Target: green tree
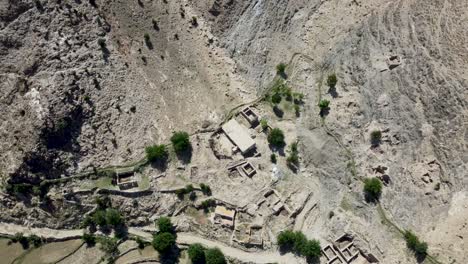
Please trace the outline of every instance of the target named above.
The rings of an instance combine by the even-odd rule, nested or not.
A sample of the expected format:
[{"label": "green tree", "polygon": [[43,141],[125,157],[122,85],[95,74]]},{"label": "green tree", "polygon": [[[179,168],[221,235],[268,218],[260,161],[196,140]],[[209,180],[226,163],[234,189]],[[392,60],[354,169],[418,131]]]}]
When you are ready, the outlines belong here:
[{"label": "green tree", "polygon": [[330,104],[330,101],[325,99],[321,99],[323,100],[320,100],[319,105],[320,109],[323,110],[328,109]]},{"label": "green tree", "polygon": [[103,210],[98,209],[98,210],[94,212],[93,216],[93,220],[95,224],[102,227],[106,226],[107,223],[106,218],[106,212]]},{"label": "green tree", "polygon": [[106,217],[105,215],[106,221],[106,222],[108,225],[117,226],[123,223],[123,219],[119,211],[115,209],[111,208],[108,208],[106,211]]},{"label": "green tree", "polygon": [[327,79],[327,83],[329,87],[335,87],[337,83],[337,77],[335,73],[331,74],[330,74]]},{"label": "green tree", "polygon": [[379,130],[375,130],[371,132],[370,136],[371,140],[371,144],[375,146],[379,145],[381,142],[382,136],[382,132]]},{"label": "green tree", "polygon": [[407,247],[413,251],[416,255],[421,256],[425,256],[427,253],[428,246],[426,242],[421,242],[417,236],[412,232],[410,230],[406,230],[404,234],[405,239],[407,244]]},{"label": "green tree", "polygon": [[282,99],[281,95],[278,93],[274,93],[271,98],[272,103],[276,105],[280,103]]},{"label": "green tree", "polygon": [[152,162],[161,161],[166,161],[168,157],[168,153],[164,144],[160,144],[162,145],[157,145],[149,146],[145,148],[146,156],[148,160],[148,161]]},{"label": "green tree", "polygon": [[206,263],[207,264],[225,264],[227,263],[225,258],[224,255],[220,249],[216,248],[211,248],[205,251]]},{"label": "green tree", "polygon": [[276,154],[272,153],[270,156],[270,158],[271,162],[276,164],[277,163],[277,159]]},{"label": "green tree", "polygon": [[291,250],[294,246],[296,238],[296,236],[294,232],[290,230],[287,230],[280,232],[277,237],[277,242],[280,249],[286,251]]},{"label": "green tree", "polygon": [[285,63],[284,63],[280,63],[276,66],[277,74],[283,75],[281,74],[284,74],[287,66]]},{"label": "green tree", "polygon": [[191,244],[188,249],[188,254],[192,264],[203,264],[206,262],[204,250],[206,249],[200,244],[196,243],[197,244]]},{"label": "green tree", "polygon": [[162,254],[166,254],[170,252],[171,250],[175,245],[176,240],[174,235],[172,233],[164,232],[162,233],[158,233],[158,234],[154,236],[152,243],[153,247],[160,253]]},{"label": "green tree", "polygon": [[160,217],[157,222],[157,225],[160,233],[173,233],[174,231],[174,227],[170,219],[171,218],[165,217]]},{"label": "green tree", "polygon": [[319,241],[315,240],[310,240],[306,242],[302,249],[302,250],[301,254],[308,259],[316,259],[320,257],[321,251],[321,247]]},{"label": "green tree", "polygon": [[95,245],[96,241],[96,237],[92,234],[88,233],[84,233],[82,237],[82,239],[88,246],[92,246]]},{"label": "green tree", "polygon": [[212,193],[210,186],[207,185],[203,183],[201,183],[200,186],[200,188],[203,194],[210,196]]},{"label": "green tree", "polygon": [[364,184],[364,193],[369,196],[367,197],[373,200],[378,200],[381,194],[382,189],[382,185],[381,181],[377,178],[371,178],[369,179],[365,179]]},{"label": "green tree", "polygon": [[261,118],[260,123],[262,130],[266,130],[268,127],[268,121],[266,119],[262,119]]},{"label": "green tree", "polygon": [[184,132],[175,132],[170,139],[174,147],[174,149],[176,152],[177,153],[181,153],[190,150],[191,146],[188,133]]},{"label": "green tree", "polygon": [[284,137],[285,139],[283,131],[278,128],[273,128],[268,135],[268,142],[272,145],[278,147],[283,147],[285,144]]}]

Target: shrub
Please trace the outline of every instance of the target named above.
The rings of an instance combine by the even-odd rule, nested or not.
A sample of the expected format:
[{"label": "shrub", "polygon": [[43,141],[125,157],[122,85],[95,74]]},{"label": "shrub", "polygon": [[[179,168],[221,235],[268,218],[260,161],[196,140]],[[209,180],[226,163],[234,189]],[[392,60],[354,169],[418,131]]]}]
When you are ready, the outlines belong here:
[{"label": "shrub", "polygon": [[157,224],[158,228],[160,233],[173,233],[174,231],[174,227],[172,223],[171,222],[170,218],[166,217],[162,217],[158,219]]},{"label": "shrub", "polygon": [[299,157],[297,153],[296,152],[292,152],[288,157],[286,161],[287,161],[287,165],[291,166],[292,165],[298,165],[299,161]]},{"label": "shrub", "polygon": [[276,154],[275,155],[274,153],[270,155],[270,159],[272,163],[277,163],[277,159]]},{"label": "shrub", "polygon": [[337,77],[335,73],[334,73],[330,75],[329,75],[327,79],[327,83],[329,87],[333,87],[336,86],[337,82]]},{"label": "shrub", "polygon": [[186,184],[185,191],[186,193],[190,193],[194,191],[194,188],[192,184],[188,184],[187,186]]},{"label": "shrub", "polygon": [[148,161],[152,162],[159,161],[164,161],[167,159],[168,155],[168,153],[165,145],[161,144],[162,145],[155,145],[146,147],[145,152],[146,152],[146,156],[148,160]]},{"label": "shrub", "polygon": [[198,24],[197,17],[193,16],[191,22],[191,23],[194,27],[198,26]]},{"label": "shrub", "polygon": [[144,36],[144,38],[146,42],[150,41],[150,37],[148,33],[145,33]]},{"label": "shrub", "polygon": [[268,121],[266,119],[262,119],[261,118],[260,123],[262,130],[266,130],[268,127]]},{"label": "shrub", "polygon": [[323,100],[320,100],[319,105],[320,109],[323,110],[328,109],[329,107],[330,101],[325,99],[321,99]]},{"label": "shrub", "polygon": [[281,95],[278,93],[274,93],[271,98],[272,103],[275,104],[275,105],[280,103],[282,99]]},{"label": "shrub", "polygon": [[215,206],[213,205],[217,205],[216,204],[215,200],[211,199],[206,200],[202,201],[201,206],[205,212],[208,212],[209,208]]},{"label": "shrub", "polygon": [[300,115],[300,106],[296,104],[294,106],[295,114],[298,118]]},{"label": "shrub", "polygon": [[191,201],[195,201],[197,197],[196,193],[195,192],[191,192],[189,196],[189,198]]},{"label": "shrub", "polygon": [[106,217],[105,215],[106,223],[106,224],[114,226],[114,227],[119,225],[123,223],[123,219],[120,213],[116,209],[108,208],[106,211]]},{"label": "shrub", "polygon": [[296,236],[294,232],[290,230],[286,230],[281,232],[280,232],[278,236],[277,237],[277,243],[281,250],[287,251],[292,249],[294,245],[296,238]]},{"label": "shrub", "polygon": [[88,233],[84,233],[82,237],[82,239],[88,246],[92,246],[95,245],[96,241],[96,237],[92,234]]},{"label": "shrub", "polygon": [[207,264],[225,264],[227,263],[225,258],[224,255],[220,249],[216,248],[211,248],[205,251],[206,263]]},{"label": "shrub", "polygon": [[277,147],[283,147],[285,144],[283,131],[278,128],[275,128],[270,131],[270,132],[267,139],[270,144]]},{"label": "shrub", "polygon": [[[102,198],[100,197],[96,197],[95,201],[96,205],[97,203],[98,209],[105,209],[109,207],[111,207],[111,201],[109,197],[107,196],[103,196]],[[106,172],[105,177],[113,177],[113,175],[107,175],[107,173]]]},{"label": "shrub", "polygon": [[203,183],[201,183],[200,186],[200,188],[203,194],[210,196],[212,192],[210,187],[207,185]]},{"label": "shrub", "polygon": [[176,153],[181,153],[190,150],[191,145],[190,142],[188,133],[184,132],[175,132],[170,139],[174,147],[174,151],[175,149]]},{"label": "shrub", "polygon": [[119,250],[118,249],[118,240],[115,238],[104,237],[100,237],[98,242],[100,243],[100,247],[103,251],[112,256],[118,254]]},{"label": "shrub", "polygon": [[140,237],[136,237],[136,240],[135,240],[138,245],[139,250],[140,249],[143,249],[145,247],[145,243]]},{"label": "shrub", "polygon": [[308,259],[315,259],[319,257],[321,253],[321,249],[320,244],[317,240],[308,240],[302,232],[298,231],[294,232],[290,230],[286,230],[279,233],[277,240],[279,246],[281,250],[285,252],[288,251],[292,251],[297,254],[304,256]]},{"label": "shrub", "polygon": [[409,230],[405,230],[404,237],[406,241],[407,245],[407,247],[413,251],[416,255],[421,256],[425,256],[427,253],[428,244],[424,242],[421,242],[417,236]]},{"label": "shrub", "polygon": [[152,244],[155,249],[161,254],[165,254],[169,253],[174,246],[176,241],[175,237],[172,233],[164,232],[162,233],[158,233],[158,234],[154,236]]},{"label": "shrub", "polygon": [[380,144],[381,143],[382,133],[380,130],[375,130],[371,132],[370,136],[371,140],[371,144],[375,146]]},{"label": "shrub", "polygon": [[381,181],[377,178],[372,178],[368,179],[365,179],[364,186],[364,191],[367,196],[372,200],[378,200],[381,194],[382,189],[382,185]]},{"label": "shrub", "polygon": [[85,217],[80,226],[81,228],[85,228],[89,226],[91,226],[95,224],[93,218],[88,215],[88,216]]},{"label": "shrub", "polygon": [[102,227],[106,226],[107,222],[106,218],[106,214],[104,210],[100,209],[98,209],[98,210],[94,212],[93,217],[93,222],[97,225],[101,227]]},{"label": "shrub", "polygon": [[320,257],[321,253],[321,247],[319,241],[315,240],[310,240],[306,242],[302,249],[302,250],[301,254],[308,259],[316,259]]},{"label": "shrub", "polygon": [[204,248],[201,244],[195,243],[197,244],[191,244],[188,249],[188,254],[192,264],[203,264],[206,262],[205,257]]},{"label": "shrub", "polygon": [[186,192],[185,188],[181,189],[177,189],[175,192],[175,193],[179,199],[184,199],[184,197]]},{"label": "shrub", "polygon": [[38,247],[42,245],[42,238],[36,235],[32,234],[33,235],[29,236],[28,241],[34,245],[34,247]]},{"label": "shrub", "polygon": [[304,95],[305,94],[299,93],[293,93],[294,103],[300,105],[298,104],[302,104],[303,103]]},{"label": "shrub", "polygon": [[284,63],[281,63],[276,66],[277,74],[284,74],[285,72],[286,66],[288,66]]}]

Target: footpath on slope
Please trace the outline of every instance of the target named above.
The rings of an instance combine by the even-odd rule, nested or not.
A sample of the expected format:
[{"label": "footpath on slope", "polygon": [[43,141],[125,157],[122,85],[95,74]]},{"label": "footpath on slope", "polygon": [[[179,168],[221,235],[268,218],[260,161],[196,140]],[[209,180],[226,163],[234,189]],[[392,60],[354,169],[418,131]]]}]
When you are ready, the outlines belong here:
[{"label": "footpath on slope", "polygon": [[[177,244],[186,245],[195,243],[199,243],[207,247],[218,247],[226,256],[237,259],[244,262],[263,263],[298,263],[298,259],[294,255],[290,253],[283,255],[276,251],[247,252],[240,249],[229,246],[219,242],[203,238],[194,234],[181,232],[182,233],[177,233]],[[44,238],[49,241],[62,241],[74,239],[80,239],[85,229],[63,230],[59,230],[47,228],[32,228],[10,223],[0,223],[0,236],[4,236],[11,237],[18,233],[22,233],[26,236],[33,235],[33,234]],[[140,237],[148,241],[152,241],[153,237],[151,233],[139,228],[131,227],[127,229],[129,234]]]}]

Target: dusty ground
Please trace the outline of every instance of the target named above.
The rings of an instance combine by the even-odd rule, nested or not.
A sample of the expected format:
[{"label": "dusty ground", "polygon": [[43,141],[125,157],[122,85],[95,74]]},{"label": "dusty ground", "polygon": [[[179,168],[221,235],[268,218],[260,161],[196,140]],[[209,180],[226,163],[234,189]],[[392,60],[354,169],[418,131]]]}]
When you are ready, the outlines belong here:
[{"label": "dusty ground", "polygon": [[[260,171],[253,179],[231,178],[224,168],[229,161],[215,159],[209,145],[210,132],[192,138],[195,145],[191,163],[183,165],[173,160],[165,172],[149,166],[140,174],[148,176],[148,184],[155,192],[138,200],[116,196],[113,200],[137,226],[146,225],[160,215],[172,214],[180,208],[180,201],[172,194],[157,192],[163,189],[205,182],[213,188],[213,196],[238,207],[252,208],[262,190],[274,187],[292,202],[305,205],[293,222],[265,220],[271,230],[270,239],[282,228],[293,227],[326,244],[344,232],[354,233],[360,246],[376,255],[384,263],[416,263],[414,258],[398,235],[382,223],[375,205],[364,202],[361,179],[386,174],[392,179],[384,189],[381,203],[389,218],[401,228],[413,230],[429,244],[429,251],[443,263],[466,263],[467,188],[468,40],[468,4],[462,0],[349,0],[195,1],[185,0],[97,1],[97,8],[84,1],[40,1],[40,7],[30,0],[4,1],[0,3],[0,103],[3,110],[1,117],[0,173],[4,182],[28,182],[36,184],[42,179],[66,176],[95,167],[123,164],[141,159],[146,145],[167,142],[173,130],[185,130],[191,133],[216,126],[233,106],[253,99],[271,84],[278,62],[288,63],[287,80],[292,89],[306,95],[299,119],[292,115],[277,120],[266,103],[256,106],[260,114],[285,131],[287,144],[299,139],[300,165],[298,174],[290,173],[281,157],[278,167],[287,175],[275,184],[271,182],[270,149],[265,145],[265,134],[253,130],[261,157],[249,159]],[[51,191],[55,208],[40,208],[38,200],[22,201],[2,194],[3,221],[54,227],[73,227],[79,223],[81,215],[92,208],[92,195],[77,196],[82,206],[63,201],[60,194],[63,189],[111,188],[110,180],[79,180],[53,187]],[[182,225],[197,218],[207,236],[213,236],[207,217],[193,212],[179,217]],[[383,130],[383,141],[379,148],[370,148],[369,135],[373,129]],[[317,103],[322,97],[331,101],[330,110],[325,119],[320,119]],[[401,65],[389,71],[385,61],[391,54],[401,57]],[[335,71],[339,81],[335,89],[329,89],[325,82],[326,76]],[[214,229],[222,242],[230,234]],[[98,39],[105,39],[106,49],[99,48]],[[191,167],[198,167],[198,173],[192,175]],[[145,43],[144,34],[149,34],[150,43]],[[311,195],[307,201],[303,198],[305,193]]]}]

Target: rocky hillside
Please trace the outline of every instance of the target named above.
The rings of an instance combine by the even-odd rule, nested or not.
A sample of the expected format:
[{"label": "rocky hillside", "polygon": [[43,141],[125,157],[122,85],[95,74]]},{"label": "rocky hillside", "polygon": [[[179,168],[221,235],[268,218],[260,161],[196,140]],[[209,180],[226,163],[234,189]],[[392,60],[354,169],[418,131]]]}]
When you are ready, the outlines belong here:
[{"label": "rocky hillside", "polygon": [[[207,0],[203,1],[127,0],[5,0],[0,3],[0,90],[1,118],[0,172],[4,181],[37,183],[41,179],[65,176],[94,167],[137,160],[142,157],[145,146],[152,142],[165,142],[173,130],[183,129],[191,132],[212,127],[220,121],[230,107],[253,98],[266,87],[276,73],[275,66],[281,62],[288,63],[287,76],[292,86],[306,95],[306,107],[297,123],[303,172],[319,185],[320,215],[309,215],[302,229],[310,233],[317,232],[324,237],[335,237],[339,232],[354,231],[372,252],[377,252],[386,263],[411,263],[415,261],[406,250],[403,241],[381,224],[375,206],[363,201],[361,178],[377,176],[389,179],[383,190],[382,204],[389,217],[402,228],[415,230],[443,263],[466,263],[468,246],[467,208],[468,134],[468,6],[465,0],[255,0]],[[321,119],[317,105],[323,97],[331,102],[329,112]],[[370,144],[370,133],[375,130],[382,130],[382,141],[377,147]],[[335,71],[339,82],[333,90],[326,85],[326,77]],[[331,210],[338,215],[329,219]]]}]

